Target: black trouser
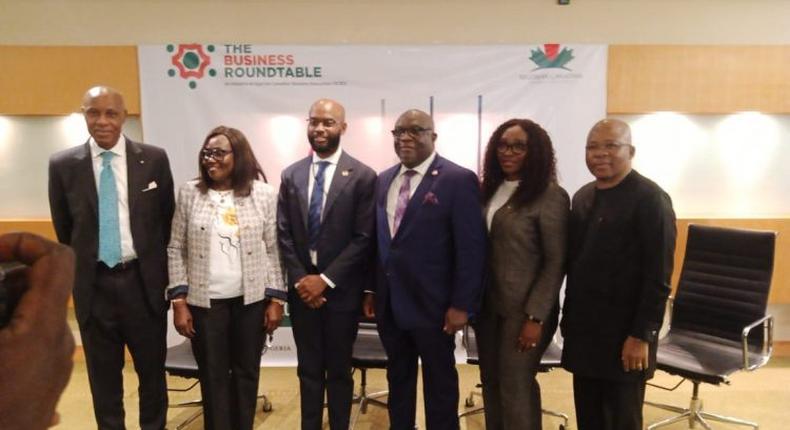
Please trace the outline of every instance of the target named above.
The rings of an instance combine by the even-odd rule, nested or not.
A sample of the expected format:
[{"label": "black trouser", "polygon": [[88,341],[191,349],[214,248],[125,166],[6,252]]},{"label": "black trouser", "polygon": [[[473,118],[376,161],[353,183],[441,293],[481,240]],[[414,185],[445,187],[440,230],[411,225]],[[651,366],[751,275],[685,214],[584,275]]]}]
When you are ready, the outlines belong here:
[{"label": "black trouser", "polygon": [[166,355],[166,314],[154,313],[146,300],[138,265],[135,261],[124,269],[112,270],[100,263],[97,268],[94,294],[91,306],[91,315],[85,327],[80,326],[96,420],[99,429],[106,430],[124,429],[125,412],[123,402],[123,377],[122,372],[125,362],[124,346],[128,346],[139,381],[139,425],[142,430],[159,430],[165,428],[167,408],[167,396],[164,366]]},{"label": "black trouser", "polygon": [[544,331],[537,346],[526,351],[519,351],[517,340],[520,334],[526,315],[505,317],[492,312],[479,315],[475,329],[485,410],[486,429],[491,430],[505,429],[538,430],[542,429],[541,394],[540,387],[536,377],[542,354],[550,342],[552,333]]},{"label": "black trouser", "polygon": [[389,388],[388,405],[391,430],[413,430],[415,425],[418,358],[422,361],[423,390],[426,424],[428,430],[455,430],[459,429],[458,410],[459,392],[457,371],[455,366],[454,347],[454,337],[444,333],[441,326],[404,330],[398,328],[388,303],[386,315],[379,317],[378,329],[388,357],[387,374]]},{"label": "black trouser", "polygon": [[641,430],[643,425],[642,412],[645,390],[645,381],[617,381],[582,377],[574,375],[573,381],[575,406],[577,419],[577,426],[579,430]]},{"label": "black trouser", "polygon": [[204,429],[209,430],[248,430],[253,428],[260,369],[260,361],[265,335],[263,327],[264,313],[264,302],[260,301],[245,306],[242,297],[228,299],[212,299],[210,308],[190,306],[196,335],[192,340],[193,351],[198,364],[204,413]]},{"label": "black trouser", "polygon": [[297,351],[301,404],[301,429],[306,430],[317,430],[322,428],[324,394],[326,390],[330,428],[334,430],[348,430],[353,394],[353,380],[351,372],[351,357],[358,327],[358,311],[338,312],[331,311],[325,306],[318,309],[309,309],[297,298],[292,300],[289,308]]}]

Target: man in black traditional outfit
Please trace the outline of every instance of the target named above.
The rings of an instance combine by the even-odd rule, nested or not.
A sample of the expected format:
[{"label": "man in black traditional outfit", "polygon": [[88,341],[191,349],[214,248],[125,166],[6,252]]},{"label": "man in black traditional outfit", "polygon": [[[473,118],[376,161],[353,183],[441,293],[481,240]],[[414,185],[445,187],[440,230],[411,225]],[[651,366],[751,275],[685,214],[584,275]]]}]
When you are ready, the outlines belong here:
[{"label": "man in black traditional outfit", "polygon": [[675,218],[670,197],[656,184],[631,168],[631,161],[635,153],[629,126],[623,121],[607,119],[595,124],[589,132],[586,145],[586,165],[596,180],[581,188],[573,197],[569,229],[569,272],[561,326],[565,340],[562,362],[564,368],[573,373],[574,397],[578,430],[642,430],[642,409],[646,381],[652,377],[655,369],[657,337],[663,318],[666,300],[669,293],[676,233]]}]

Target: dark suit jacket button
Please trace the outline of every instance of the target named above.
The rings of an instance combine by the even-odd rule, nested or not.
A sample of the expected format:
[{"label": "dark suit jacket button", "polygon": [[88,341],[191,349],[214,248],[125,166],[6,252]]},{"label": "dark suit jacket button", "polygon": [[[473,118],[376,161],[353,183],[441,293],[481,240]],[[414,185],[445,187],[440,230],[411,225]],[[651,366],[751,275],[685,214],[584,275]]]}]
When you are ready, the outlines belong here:
[{"label": "dark suit jacket button", "polygon": [[203,255],[199,255],[199,258],[202,258],[200,259],[204,258]]},{"label": "dark suit jacket button", "polygon": [[248,250],[247,255],[252,255],[252,253],[253,252],[249,251]]}]

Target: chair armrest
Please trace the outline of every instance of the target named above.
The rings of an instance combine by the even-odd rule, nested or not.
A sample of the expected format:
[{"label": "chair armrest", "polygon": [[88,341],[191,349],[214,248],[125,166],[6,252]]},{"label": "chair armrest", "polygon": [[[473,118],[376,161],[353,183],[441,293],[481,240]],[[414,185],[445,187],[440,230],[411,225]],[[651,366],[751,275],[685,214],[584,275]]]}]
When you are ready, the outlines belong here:
[{"label": "chair armrest", "polygon": [[671,329],[673,319],[674,305],[674,301],[675,297],[671,295],[667,297],[667,299],[665,307],[665,311],[668,317],[664,319],[666,320],[667,324],[666,328],[667,332]]},{"label": "chair armrest", "polygon": [[[742,329],[742,342],[743,364],[743,370],[752,371],[766,364],[771,356],[773,348],[773,335],[774,319],[772,315],[766,315]],[[763,332],[762,359],[759,363],[750,364],[749,351],[748,338],[752,329],[761,325],[763,326]]]}]

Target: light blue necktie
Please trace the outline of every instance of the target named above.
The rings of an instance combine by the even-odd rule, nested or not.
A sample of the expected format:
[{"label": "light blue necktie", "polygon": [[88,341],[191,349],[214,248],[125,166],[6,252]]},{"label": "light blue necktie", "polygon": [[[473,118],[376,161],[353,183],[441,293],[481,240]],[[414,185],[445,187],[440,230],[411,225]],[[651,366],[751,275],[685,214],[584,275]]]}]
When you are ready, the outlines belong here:
[{"label": "light blue necktie", "polygon": [[98,196],[99,220],[99,261],[104,262],[107,266],[111,268],[121,262],[121,245],[118,208],[118,194],[114,175],[111,164],[111,159],[116,155],[108,150],[100,154],[102,161],[102,169],[100,174]]},{"label": "light blue necktie", "polygon": [[308,222],[309,246],[311,250],[315,250],[317,245],[321,221],[321,215],[324,192],[324,184],[325,180],[324,176],[325,170],[330,163],[326,161],[321,161],[317,163],[318,167],[314,180],[314,185],[309,203],[308,214]]}]

